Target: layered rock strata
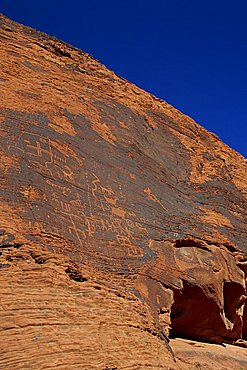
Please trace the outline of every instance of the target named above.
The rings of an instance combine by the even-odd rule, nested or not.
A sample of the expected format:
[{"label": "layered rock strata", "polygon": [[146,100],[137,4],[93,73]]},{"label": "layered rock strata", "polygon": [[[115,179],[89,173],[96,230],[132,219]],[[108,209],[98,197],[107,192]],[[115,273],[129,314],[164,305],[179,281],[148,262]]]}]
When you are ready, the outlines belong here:
[{"label": "layered rock strata", "polygon": [[[246,160],[212,134],[176,109],[118,76],[87,54],[56,39],[0,16],[1,67],[0,128],[1,153],[0,174],[1,181],[0,234],[1,247],[0,258],[0,369],[51,369],[58,367],[66,369],[191,369],[192,363],[178,357],[169,340],[170,336],[221,344],[226,343],[246,345],[247,332],[246,276],[247,272],[246,221]],[[247,364],[245,354],[237,366]]]}]

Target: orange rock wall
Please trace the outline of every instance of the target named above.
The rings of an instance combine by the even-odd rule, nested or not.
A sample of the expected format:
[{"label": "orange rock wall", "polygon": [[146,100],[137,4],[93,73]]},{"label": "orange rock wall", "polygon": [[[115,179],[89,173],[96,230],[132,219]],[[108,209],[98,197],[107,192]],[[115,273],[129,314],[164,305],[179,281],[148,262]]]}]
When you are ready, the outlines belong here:
[{"label": "orange rock wall", "polygon": [[243,343],[247,336],[246,271],[246,160],[192,120],[165,102],[151,95],[116,75],[86,53],[44,34],[20,25],[0,16],[1,67],[0,128],[1,153],[0,174],[1,183],[0,232],[1,249],[0,256],[1,302],[0,311],[0,367],[4,369],[42,368],[87,369],[167,369],[192,368],[177,356],[169,343],[169,337],[180,337],[217,343]]}]

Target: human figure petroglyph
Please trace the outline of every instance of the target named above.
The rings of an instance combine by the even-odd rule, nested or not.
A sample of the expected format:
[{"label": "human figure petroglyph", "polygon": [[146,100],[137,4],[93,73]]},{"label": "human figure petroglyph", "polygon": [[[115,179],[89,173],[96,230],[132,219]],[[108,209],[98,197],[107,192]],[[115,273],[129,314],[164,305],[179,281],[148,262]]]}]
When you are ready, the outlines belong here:
[{"label": "human figure petroglyph", "polygon": [[33,134],[24,135],[27,137],[23,139],[24,147],[26,150],[26,154],[30,156],[35,156],[37,157],[46,159],[45,163],[53,163],[53,155],[50,143],[50,139],[49,138],[45,138],[38,135]]}]

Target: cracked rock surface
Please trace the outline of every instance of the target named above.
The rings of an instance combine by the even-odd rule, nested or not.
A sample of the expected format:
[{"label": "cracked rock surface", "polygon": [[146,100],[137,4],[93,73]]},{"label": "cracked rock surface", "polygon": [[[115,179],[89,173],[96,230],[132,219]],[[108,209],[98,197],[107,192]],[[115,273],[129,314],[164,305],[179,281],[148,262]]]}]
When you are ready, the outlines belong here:
[{"label": "cracked rock surface", "polygon": [[247,192],[247,160],[223,143],[217,137],[171,106],[118,76],[87,54],[54,38],[14,22],[0,14],[0,86],[0,140],[1,144],[0,181],[0,369],[7,369],[199,369],[228,369],[246,368],[247,312],[246,295],[247,253],[246,200]]}]

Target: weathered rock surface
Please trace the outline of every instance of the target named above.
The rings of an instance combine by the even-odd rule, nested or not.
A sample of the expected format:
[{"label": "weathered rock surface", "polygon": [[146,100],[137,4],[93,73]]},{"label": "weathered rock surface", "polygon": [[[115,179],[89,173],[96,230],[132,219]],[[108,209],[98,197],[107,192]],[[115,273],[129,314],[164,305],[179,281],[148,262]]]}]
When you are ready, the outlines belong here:
[{"label": "weathered rock surface", "polygon": [[[246,349],[231,346],[201,345],[206,350],[193,350],[192,340],[245,345],[247,336],[246,274],[247,270],[246,223],[247,169],[246,160],[192,120],[165,102],[149,94],[118,76],[87,54],[47,35],[17,24],[1,15],[0,126],[1,155],[0,172],[1,183],[0,232],[1,245],[0,260],[0,369],[7,369],[163,369],[215,368],[216,361],[222,369],[247,367]],[[168,337],[183,337],[191,340],[181,345],[178,339],[168,342]]]},{"label": "weathered rock surface", "polygon": [[227,344],[222,346],[218,345],[198,342],[189,340],[179,339],[172,339],[171,344],[174,350],[177,359],[181,368],[190,369],[214,369],[221,370],[236,369],[240,370],[246,369],[247,365],[247,360],[246,349]]}]

